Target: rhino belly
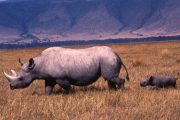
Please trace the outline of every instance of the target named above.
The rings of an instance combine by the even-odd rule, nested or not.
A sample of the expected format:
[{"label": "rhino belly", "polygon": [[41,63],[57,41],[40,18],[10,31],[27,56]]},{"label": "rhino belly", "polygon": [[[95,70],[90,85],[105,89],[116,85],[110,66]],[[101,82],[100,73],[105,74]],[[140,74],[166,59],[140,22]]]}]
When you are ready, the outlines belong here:
[{"label": "rhino belly", "polygon": [[84,70],[84,71],[82,70],[81,72],[77,72],[74,74],[72,74],[68,77],[70,82],[72,85],[81,86],[86,86],[91,84],[95,82],[96,80],[97,82],[97,80],[101,75],[100,69],[95,69],[97,70],[88,71]]}]

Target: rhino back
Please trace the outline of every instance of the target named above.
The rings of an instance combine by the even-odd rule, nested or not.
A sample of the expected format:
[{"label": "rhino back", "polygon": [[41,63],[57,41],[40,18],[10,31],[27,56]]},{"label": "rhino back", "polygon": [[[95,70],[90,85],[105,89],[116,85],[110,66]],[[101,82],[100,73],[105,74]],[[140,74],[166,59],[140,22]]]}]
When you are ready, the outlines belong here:
[{"label": "rhino back", "polygon": [[176,85],[176,79],[170,76],[157,76],[156,78],[155,76],[154,83],[154,84],[160,87],[173,86],[174,86],[175,83]]}]

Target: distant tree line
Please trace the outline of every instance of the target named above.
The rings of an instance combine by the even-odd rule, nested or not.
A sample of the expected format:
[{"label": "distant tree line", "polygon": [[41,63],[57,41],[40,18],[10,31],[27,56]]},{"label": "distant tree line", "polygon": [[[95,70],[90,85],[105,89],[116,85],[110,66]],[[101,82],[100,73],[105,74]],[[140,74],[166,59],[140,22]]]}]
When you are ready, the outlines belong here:
[{"label": "distant tree line", "polygon": [[101,40],[97,40],[81,41],[83,40],[75,41],[64,41],[52,42],[48,42],[40,43],[36,42],[25,44],[8,44],[4,43],[0,44],[0,49],[12,49],[27,48],[31,48],[44,47],[61,46],[67,46],[84,45],[95,45],[112,44],[129,43],[147,42],[151,42],[166,41],[180,40],[180,35],[176,36],[163,36],[155,37],[139,38],[128,38],[112,39]]}]

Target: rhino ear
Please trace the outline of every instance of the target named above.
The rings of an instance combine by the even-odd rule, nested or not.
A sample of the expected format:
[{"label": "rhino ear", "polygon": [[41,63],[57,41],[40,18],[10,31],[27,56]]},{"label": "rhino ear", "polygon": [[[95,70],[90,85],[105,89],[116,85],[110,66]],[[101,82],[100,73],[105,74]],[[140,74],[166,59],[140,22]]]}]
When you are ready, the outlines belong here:
[{"label": "rhino ear", "polygon": [[150,84],[153,80],[154,78],[152,75],[149,79]]},{"label": "rhino ear", "polygon": [[35,67],[35,64],[33,58],[30,58],[29,61],[28,69],[31,70]]}]

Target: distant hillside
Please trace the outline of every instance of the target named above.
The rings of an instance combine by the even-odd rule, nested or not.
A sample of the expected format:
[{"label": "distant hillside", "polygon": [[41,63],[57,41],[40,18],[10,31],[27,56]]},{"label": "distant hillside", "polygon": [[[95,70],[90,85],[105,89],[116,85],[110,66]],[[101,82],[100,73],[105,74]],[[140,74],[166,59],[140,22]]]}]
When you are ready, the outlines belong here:
[{"label": "distant hillside", "polygon": [[180,0],[60,0],[8,0],[10,1],[0,2],[0,43],[7,43],[22,44],[26,43],[55,41],[86,40],[101,40],[115,38],[136,38],[156,36],[175,36],[180,35]]}]

